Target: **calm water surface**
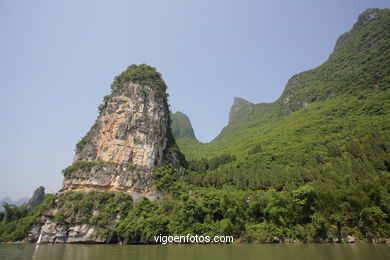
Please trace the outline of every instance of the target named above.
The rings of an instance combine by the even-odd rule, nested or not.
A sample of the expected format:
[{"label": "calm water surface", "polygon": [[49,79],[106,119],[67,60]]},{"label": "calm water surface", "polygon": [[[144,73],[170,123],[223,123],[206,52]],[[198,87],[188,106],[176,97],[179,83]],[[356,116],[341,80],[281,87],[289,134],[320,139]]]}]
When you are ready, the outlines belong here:
[{"label": "calm water surface", "polygon": [[50,244],[43,244],[39,245],[31,244],[21,244],[17,245],[0,245],[0,259],[59,259],[66,259],[73,260],[77,259],[112,260],[122,259],[141,260],[151,259],[168,260],[221,259],[237,259],[241,260],[264,259],[312,260],[347,259],[356,259],[383,260],[390,259],[390,245],[350,244],[292,244],[270,245],[248,245],[244,244],[222,245],[116,245],[94,245]]}]

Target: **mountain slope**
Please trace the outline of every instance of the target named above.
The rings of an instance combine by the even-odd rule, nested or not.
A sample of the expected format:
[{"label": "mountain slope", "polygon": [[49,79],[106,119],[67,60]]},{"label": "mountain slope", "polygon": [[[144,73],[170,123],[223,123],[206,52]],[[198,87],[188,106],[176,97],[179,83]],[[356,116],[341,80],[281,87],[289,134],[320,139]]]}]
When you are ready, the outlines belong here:
[{"label": "mountain slope", "polygon": [[171,125],[172,133],[175,138],[187,138],[193,140],[197,140],[194,133],[190,120],[187,115],[179,111],[178,110],[175,114],[171,114]]},{"label": "mountain slope", "polygon": [[194,133],[190,120],[187,115],[179,111],[178,110],[175,114],[171,114],[171,127],[172,133],[179,147],[181,147],[183,154],[186,154],[189,159],[195,156],[194,152],[201,148],[204,144],[198,141]]},{"label": "mountain slope", "polygon": [[390,58],[390,9],[369,9],[360,15],[352,30],[344,34],[338,39],[334,51],[326,62],[314,69],[294,75],[288,82],[284,91],[279,99],[273,103],[263,104],[252,104],[237,98],[231,110],[229,123],[214,140],[207,144],[191,143],[184,143],[178,137],[178,144],[189,160],[204,156],[213,157],[227,150],[241,158],[247,157],[247,152],[253,145],[260,143],[264,150],[283,160],[279,163],[286,163],[293,157],[302,152],[326,150],[326,145],[332,142],[344,143],[350,138],[360,138],[367,137],[372,131],[377,131],[388,139],[390,122],[388,116],[390,109],[388,103],[390,99],[389,89],[390,79],[390,67],[388,62]]},{"label": "mountain slope", "polygon": [[[47,197],[33,212],[28,213],[24,207],[11,207],[0,213],[0,242],[17,240],[36,241],[41,234],[45,242],[154,243],[153,234],[171,235],[192,234],[216,236],[225,235],[233,236],[239,241],[251,243],[308,242],[346,242],[362,240],[378,243],[389,241],[390,233],[390,164],[389,49],[389,10],[369,9],[361,15],[353,29],[341,37],[328,61],[315,69],[292,76],[281,97],[275,103],[255,104],[237,98],[230,114],[230,122],[216,139],[206,145],[197,141],[188,118],[179,112],[171,125],[179,144],[190,160],[187,169],[158,165],[151,172],[153,187],[163,196],[153,201],[146,198],[138,200],[119,190],[91,191],[86,190],[62,192]],[[87,160],[64,170],[66,176],[76,170],[86,172],[86,178],[98,176],[107,177],[114,172],[100,161],[91,162]],[[145,79],[144,72],[154,72],[146,79],[161,79],[154,69],[142,66],[139,74],[131,69],[115,79],[114,84],[127,81],[129,76]],[[86,156],[92,155],[86,147],[95,143],[93,128],[76,148]],[[101,105],[101,115],[107,115],[116,105],[123,106],[122,102]],[[135,171],[135,165],[120,164],[117,169],[123,171]],[[133,130],[145,130],[145,124],[134,124]],[[116,137],[122,138],[129,124],[125,125]],[[168,112],[166,109],[166,130],[170,134]],[[151,91],[139,91],[142,99]],[[139,151],[146,151],[151,147],[146,144]],[[99,152],[106,156],[112,156],[104,149]],[[178,152],[170,135],[172,148]],[[126,178],[131,184],[135,178]],[[141,102],[126,102],[134,105]],[[156,135],[162,131],[153,131]]]},{"label": "mountain slope", "polygon": [[[178,144],[189,160],[189,173],[184,179],[203,201],[209,196],[214,197],[217,191],[226,191],[229,203],[222,200],[220,206],[231,205],[223,220],[228,223],[229,230],[246,230],[240,236],[247,242],[270,242],[275,237],[293,238],[303,241],[348,241],[348,235],[374,243],[390,235],[390,118],[390,9],[369,9],[360,15],[352,30],[342,35],[337,42],[334,51],[326,62],[316,68],[292,76],[279,99],[272,103],[253,104],[241,99],[236,99],[230,113],[229,123],[214,140],[206,144],[183,143],[178,138]],[[244,209],[248,212],[247,216],[243,213]]]}]

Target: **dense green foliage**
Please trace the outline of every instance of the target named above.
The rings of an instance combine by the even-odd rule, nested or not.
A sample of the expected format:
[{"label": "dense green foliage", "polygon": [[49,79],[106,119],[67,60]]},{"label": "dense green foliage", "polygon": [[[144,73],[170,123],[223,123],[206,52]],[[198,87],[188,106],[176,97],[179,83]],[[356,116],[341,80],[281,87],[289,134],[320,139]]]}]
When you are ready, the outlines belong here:
[{"label": "dense green foliage", "polygon": [[81,192],[67,193],[57,200],[58,211],[56,218],[58,222],[65,221],[71,223],[84,222],[95,224],[103,230],[108,237],[115,238],[126,243],[150,243],[153,235],[178,235],[187,234],[210,235],[232,235],[246,242],[273,242],[275,238],[305,241],[344,241],[349,234],[369,241],[390,236],[390,227],[388,219],[390,201],[388,175],[379,175],[374,178],[354,174],[343,176],[321,176],[327,178],[320,181],[294,185],[278,190],[273,187],[253,190],[242,189],[226,184],[220,188],[215,187],[209,182],[209,186],[190,184],[187,179],[191,174],[180,172],[166,166],[155,171],[154,175],[156,188],[165,194],[164,199],[151,202],[145,198],[132,205],[132,199],[121,193],[93,192]]},{"label": "dense green foliage", "polygon": [[[369,159],[370,153],[364,153],[361,147],[368,144],[351,143],[347,153],[356,155],[344,155],[351,160],[349,165],[343,165],[343,158],[335,158],[333,168],[331,163],[325,163],[317,169],[313,168],[308,172],[295,172],[287,173],[277,169],[262,173],[237,170],[228,176],[224,175],[212,175],[213,171],[209,171],[205,174],[193,172],[184,175],[167,168],[159,170],[156,185],[167,194],[164,201],[149,203],[154,205],[147,216],[152,219],[159,215],[169,216],[161,220],[164,234],[189,234],[217,235],[223,234],[232,235],[246,242],[272,242],[274,238],[305,241],[345,241],[348,235],[352,235],[362,240],[370,241],[390,237],[390,174],[374,169],[386,167],[383,160]],[[383,150],[389,146],[383,147],[383,143],[373,143],[371,149],[383,154]],[[153,228],[146,228],[145,234],[153,233]],[[138,219],[140,226],[146,223]],[[371,172],[367,171],[371,167]]]},{"label": "dense green foliage", "polygon": [[114,235],[113,231],[116,224],[121,218],[122,215],[126,215],[131,210],[133,201],[131,196],[120,192],[111,192],[92,191],[88,192],[68,192],[58,195],[53,205],[57,210],[55,217],[55,221],[58,223],[88,223],[96,226],[100,229],[103,236],[110,238]]},{"label": "dense green foliage", "polygon": [[365,25],[356,26],[352,34],[339,45],[326,62],[314,69],[294,75],[289,81],[284,92],[278,100],[273,103],[265,104],[255,104],[250,112],[244,114],[223,129],[221,133],[212,142],[205,144],[179,137],[177,141],[181,150],[189,160],[218,155],[222,151],[229,152],[243,158],[246,151],[255,144],[261,144],[264,150],[279,152],[287,150],[291,154],[297,153],[301,147],[312,147],[313,150],[329,141],[345,142],[350,136],[360,138],[368,135],[370,131],[375,130],[388,137],[390,120],[388,116],[389,111],[390,87],[390,67],[387,62],[390,58],[390,13],[389,9],[379,10],[380,16]]},{"label": "dense green foliage", "polygon": [[188,169],[191,171],[202,173],[208,170],[214,170],[218,168],[220,166],[228,163],[237,160],[236,156],[227,153],[214,157],[210,158],[212,159],[202,158],[198,160],[192,160],[187,164],[189,164]]},{"label": "dense green foliage", "polygon": [[115,77],[114,81],[111,86],[112,89],[119,89],[130,81],[132,81],[144,85],[148,85],[153,88],[155,95],[162,97],[166,99],[168,95],[166,92],[167,87],[165,83],[162,78],[161,74],[154,67],[144,64],[137,65],[133,64],[129,66],[128,65],[127,69],[117,76]]},{"label": "dense green foliage", "polygon": [[[289,81],[281,97],[272,104],[248,104],[241,99],[245,112],[236,111],[237,115],[212,142],[204,144],[197,141],[187,117],[181,114],[173,115],[173,130],[180,148],[188,160],[188,169],[176,170],[168,165],[155,169],[152,175],[155,187],[164,197],[152,202],[145,198],[133,203],[131,196],[121,193],[99,192],[69,192],[58,196],[51,206],[58,209],[55,219],[58,223],[90,223],[100,228],[106,237],[128,243],[148,243],[153,235],[232,235],[238,240],[253,243],[264,243],[286,239],[292,241],[346,241],[348,234],[365,241],[380,241],[390,236],[390,67],[390,10],[375,10],[380,15],[370,21],[373,9],[362,14],[352,31],[342,36],[328,61],[314,69],[293,76]],[[37,215],[27,216],[23,208],[14,208],[7,206],[5,213],[0,213],[3,222],[0,226],[1,241],[19,239]],[[119,88],[129,80],[157,86],[157,91],[166,91],[160,75],[154,68],[145,65],[133,65],[115,79],[112,88]],[[98,162],[76,162],[64,170],[65,176],[78,169],[89,170]],[[166,157],[179,151],[172,134],[169,130]]]},{"label": "dense green foliage", "polygon": [[0,213],[0,242],[7,241],[14,241],[22,239],[26,237],[28,231],[34,223],[38,217],[42,216],[42,213],[51,207],[54,196],[50,194],[47,194],[44,201],[37,206],[29,213],[28,207],[25,204],[21,206],[17,207],[13,205],[4,205],[5,210]]},{"label": "dense green foliage", "polygon": [[[389,209],[390,179],[390,116],[390,67],[388,63],[390,55],[390,10],[373,10],[380,15],[367,23],[371,9],[361,15],[353,30],[342,37],[328,61],[314,69],[293,76],[289,81],[281,97],[273,103],[265,104],[247,104],[241,100],[243,111],[235,111],[238,116],[211,142],[206,144],[184,137],[178,136],[177,143],[190,163],[190,173],[182,178],[195,189],[209,190],[230,187],[232,193],[248,192],[248,194],[275,194],[277,207],[273,207],[274,213],[267,213],[268,203],[258,206],[259,221],[252,222],[248,219],[244,220],[246,228],[241,238],[256,242],[267,241],[274,236],[279,236],[307,241],[338,238],[350,234],[369,240],[380,237],[389,237],[390,214]],[[302,213],[294,203],[294,193],[303,187],[310,187],[315,195],[308,206],[310,212]],[[222,150],[233,155],[238,159],[213,169],[202,167],[191,167],[191,162],[206,166],[208,159],[219,155]]]}]

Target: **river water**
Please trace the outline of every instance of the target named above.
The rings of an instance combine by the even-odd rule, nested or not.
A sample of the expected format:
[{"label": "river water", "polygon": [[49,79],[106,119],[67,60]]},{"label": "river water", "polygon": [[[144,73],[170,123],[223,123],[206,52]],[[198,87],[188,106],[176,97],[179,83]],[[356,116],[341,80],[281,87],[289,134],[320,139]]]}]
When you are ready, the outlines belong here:
[{"label": "river water", "polygon": [[306,260],[354,259],[381,260],[390,259],[390,245],[379,244],[375,245],[369,244],[272,244],[256,245],[240,244],[218,245],[112,245],[80,244],[43,244],[39,245],[31,244],[0,244],[0,260],[7,259],[7,260],[18,259],[54,259],[58,260],[63,259],[75,260],[79,259],[110,260],[124,259],[139,260],[154,259],[163,260],[167,260],[224,259],[252,260],[269,259]]}]

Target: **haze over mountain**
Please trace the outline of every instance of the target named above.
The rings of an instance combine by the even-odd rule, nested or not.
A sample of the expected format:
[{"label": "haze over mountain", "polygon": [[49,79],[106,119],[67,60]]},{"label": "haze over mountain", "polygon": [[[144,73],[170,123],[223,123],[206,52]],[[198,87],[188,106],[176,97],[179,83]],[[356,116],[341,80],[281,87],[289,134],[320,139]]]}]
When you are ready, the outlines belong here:
[{"label": "haze over mountain", "polygon": [[[287,81],[294,73],[314,67],[326,60],[338,36],[350,28],[359,14],[369,7],[389,8],[389,1],[383,0],[357,1],[353,0],[312,2],[301,0],[287,2],[279,0],[257,1],[183,1],[173,0],[161,2],[139,1],[118,1],[115,5],[107,1],[23,1],[2,1],[0,10],[1,56],[0,64],[2,73],[0,84],[5,99],[1,103],[0,115],[6,127],[2,128],[0,157],[4,160],[0,164],[0,197],[16,198],[30,196],[38,184],[45,186],[48,192],[57,192],[61,187],[61,170],[70,164],[74,151],[74,144],[93,124],[101,98],[108,93],[112,77],[129,65],[146,63],[155,66],[162,74],[169,87],[171,111],[183,111],[190,117],[198,139],[204,142],[210,142],[228,122],[229,109],[236,95],[253,103],[274,101],[279,97]],[[29,155],[23,157],[25,163],[20,163],[20,150]],[[15,186],[14,175],[24,180]]]},{"label": "haze over mountain", "polygon": [[[390,67],[386,61],[390,60],[389,47],[389,10],[369,9],[359,16],[358,20],[351,30],[340,36],[335,45],[334,51],[326,62],[316,68],[294,75],[289,81],[279,99],[272,103],[253,104],[241,98],[235,98],[229,116],[229,123],[216,138],[209,143],[205,144],[198,142],[193,139],[187,140],[188,135],[180,135],[176,136],[181,149],[189,159],[205,156],[214,156],[223,152],[228,151],[240,155],[252,145],[258,142],[269,151],[278,154],[284,153],[290,148],[292,153],[305,152],[311,149],[321,140],[324,145],[335,140],[342,142],[352,137],[361,138],[368,135],[370,131],[378,131],[387,136],[390,123],[387,114],[389,107],[389,87]],[[174,127],[185,125],[187,129],[193,129],[181,112],[181,116],[173,119]],[[311,138],[305,140],[304,136]]]},{"label": "haze over mountain", "polygon": [[3,205],[2,207],[3,203],[5,203],[12,204],[18,206],[22,205],[24,203],[28,202],[30,198],[24,197],[26,198],[21,198],[17,200],[15,200],[15,201],[9,198],[10,197],[7,197],[0,199],[0,210],[3,210]]},{"label": "haze over mountain", "polygon": [[242,242],[253,243],[309,242],[332,243],[363,241],[374,243],[387,243],[390,235],[390,67],[390,9],[373,9],[364,10],[351,30],[340,36],[328,60],[316,68],[293,75],[276,102],[254,104],[241,98],[235,98],[229,116],[229,123],[211,143],[202,143],[197,140],[188,117],[180,111],[170,115],[168,100],[167,86],[158,70],[145,64],[130,66],[113,80],[111,94],[104,97],[99,109],[99,116],[89,131],[77,144],[73,163],[63,171],[64,178],[63,189],[55,194],[44,194],[44,187],[38,188],[33,197],[33,207],[6,206],[0,213],[0,241],[20,241],[34,242],[40,240],[53,243],[156,243],[154,234],[178,235],[182,234],[229,235]]}]

